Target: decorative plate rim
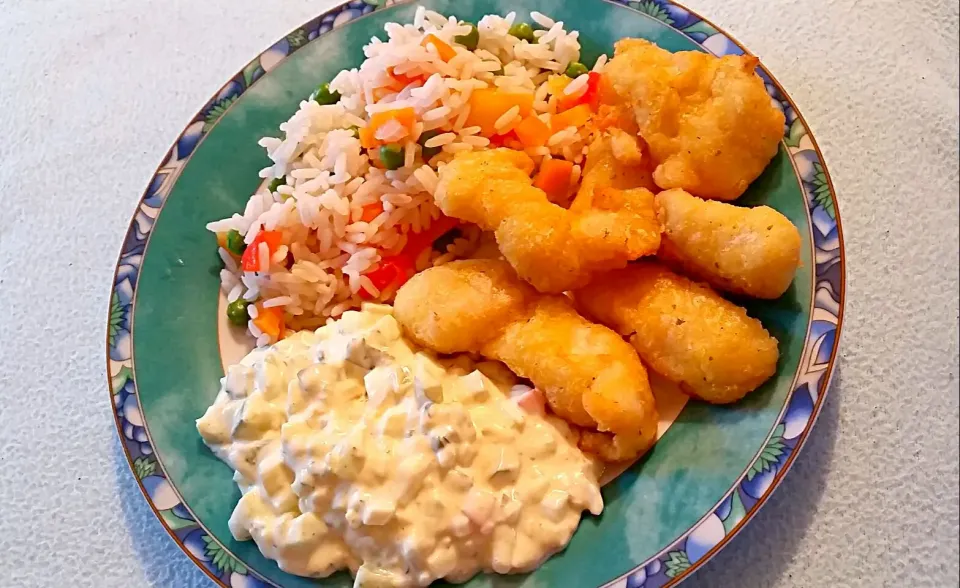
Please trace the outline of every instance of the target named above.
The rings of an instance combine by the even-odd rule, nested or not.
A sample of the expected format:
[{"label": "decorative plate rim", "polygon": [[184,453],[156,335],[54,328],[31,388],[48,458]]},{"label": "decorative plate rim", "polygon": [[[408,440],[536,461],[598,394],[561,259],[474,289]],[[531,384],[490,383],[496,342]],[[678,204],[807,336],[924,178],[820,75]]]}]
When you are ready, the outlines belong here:
[{"label": "decorative plate rim", "polygon": [[[813,254],[812,305],[799,365],[779,416],[752,460],[717,504],[658,553],[602,586],[622,588],[645,588],[647,580],[662,576],[656,586],[673,586],[687,578],[730,542],[765,504],[794,462],[821,412],[837,360],[844,312],[846,265],[842,226],[835,189],[820,149],[802,114],[779,82],[761,63],[758,68],[772,97],[782,106],[788,120],[782,141],[806,200]],[[349,0],[329,9],[282,37],[244,66],[196,113],[168,150],[137,203],[117,259],[111,284],[106,335],[107,382],[117,431],[126,461],[149,507],[178,547],[216,584],[229,588],[237,575],[251,573],[268,586],[275,584],[247,567],[195,520],[174,486],[168,483],[166,474],[155,475],[155,467],[163,468],[158,455],[153,462],[141,461],[154,453],[139,404],[132,358],[132,303],[136,296],[139,271],[153,225],[181,169],[186,165],[199,143],[233,102],[263,75],[294,52],[329,31],[379,9],[416,0]],[[750,54],[744,45],[698,13],[673,0],[601,0],[655,18],[714,54]],[[179,501],[168,509],[159,509],[151,490],[166,485]],[[747,493],[746,485],[756,477],[772,475],[757,497]],[[802,428],[785,436],[794,409],[805,419]],[[194,540],[207,544],[201,556],[185,544],[188,539],[199,533]],[[132,400],[133,415],[139,416],[140,427],[126,419],[127,402]],[[797,163],[803,163],[813,172],[809,181],[803,177]],[[826,274],[839,265],[838,285],[833,283]],[[830,350],[825,362],[818,362],[828,341]],[[141,456],[134,459],[130,445],[139,445]],[[812,336],[814,323],[821,323],[822,332]],[[154,479],[148,489],[145,480]],[[275,60],[277,51],[286,51]]]}]

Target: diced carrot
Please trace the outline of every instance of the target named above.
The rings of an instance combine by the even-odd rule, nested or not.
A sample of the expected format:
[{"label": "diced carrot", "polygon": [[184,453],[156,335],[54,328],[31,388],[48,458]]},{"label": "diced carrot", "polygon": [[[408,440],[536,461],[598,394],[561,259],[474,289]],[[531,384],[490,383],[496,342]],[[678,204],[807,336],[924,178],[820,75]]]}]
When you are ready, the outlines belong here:
[{"label": "diced carrot", "polygon": [[551,128],[554,133],[571,126],[579,128],[586,124],[592,115],[591,107],[586,104],[580,104],[562,112],[553,115],[551,119]]},{"label": "diced carrot", "polygon": [[264,308],[258,304],[257,306],[258,314],[257,318],[253,319],[254,324],[264,333],[270,335],[272,339],[279,340],[284,329],[284,321],[283,310],[279,307]]},{"label": "diced carrot", "polygon": [[437,52],[438,56],[445,62],[449,61],[455,57],[456,53],[455,49],[434,35],[429,33],[420,44],[424,47],[433,46]]},{"label": "diced carrot", "polygon": [[364,206],[359,220],[366,222],[371,222],[379,216],[384,210],[382,203],[376,201],[375,203]]},{"label": "diced carrot", "polygon": [[403,108],[377,112],[372,115],[368,126],[374,129],[377,129],[392,120],[395,120],[408,129],[412,129],[416,121],[416,115],[413,107],[405,107]]},{"label": "diced carrot", "polygon": [[282,234],[278,231],[273,231],[261,230],[257,235],[252,243],[245,249],[241,259],[241,268],[245,271],[263,271],[269,268],[260,268],[259,245],[263,243],[267,244],[269,254],[272,256],[277,250],[282,243]]},{"label": "diced carrot", "polygon": [[509,92],[495,88],[481,88],[473,91],[469,100],[470,112],[466,121],[466,126],[481,126],[481,135],[489,138],[496,134],[495,125],[497,120],[515,106],[519,107],[519,114],[521,118],[526,117],[532,112],[534,97],[532,93]]},{"label": "diced carrot", "polygon": [[227,249],[227,234],[229,233],[223,232],[217,232],[216,237],[217,243],[220,248]]},{"label": "diced carrot", "polygon": [[416,122],[416,115],[413,107],[406,107],[404,108],[396,109],[378,112],[372,115],[366,127],[359,129],[361,145],[366,148],[370,149],[378,146],[380,142],[376,138],[375,134],[378,129],[390,121],[397,121],[411,133]]},{"label": "diced carrot", "polygon": [[530,114],[525,118],[513,129],[518,138],[525,148],[544,146],[551,135],[550,127],[534,114]]},{"label": "diced carrot", "polygon": [[567,160],[559,159],[550,159],[545,161],[541,165],[540,170],[534,180],[533,185],[542,190],[547,194],[549,200],[554,201],[558,201],[564,199],[570,186],[571,174],[573,168],[573,164]]}]

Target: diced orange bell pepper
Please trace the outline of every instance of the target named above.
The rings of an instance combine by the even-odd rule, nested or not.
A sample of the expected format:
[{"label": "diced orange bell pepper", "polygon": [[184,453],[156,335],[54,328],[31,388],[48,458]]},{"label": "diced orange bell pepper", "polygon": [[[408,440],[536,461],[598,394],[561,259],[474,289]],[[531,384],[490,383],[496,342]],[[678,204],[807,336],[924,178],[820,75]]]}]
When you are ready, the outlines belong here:
[{"label": "diced orange bell pepper", "polygon": [[466,126],[481,126],[481,135],[489,138],[496,134],[495,125],[497,120],[515,106],[519,107],[519,116],[523,118],[528,116],[533,108],[534,95],[531,93],[509,92],[495,88],[481,88],[473,91],[469,100],[470,112],[466,121]]},{"label": "diced orange bell pepper", "polygon": [[567,160],[559,159],[551,159],[543,162],[537,175],[534,180],[533,185],[546,193],[548,198],[551,202],[555,202],[565,199],[570,186],[571,174],[573,168],[573,164]]},{"label": "diced orange bell pepper", "polygon": [[253,323],[264,333],[269,335],[274,340],[279,340],[283,334],[284,328],[284,319],[283,310],[279,307],[264,308],[258,304],[257,306],[258,314],[257,318],[253,319]]},{"label": "diced orange bell pepper", "polygon": [[358,131],[361,146],[367,149],[371,149],[377,147],[377,141],[375,138],[375,131],[369,125],[365,127],[359,128]]},{"label": "diced orange bell pepper", "polygon": [[591,119],[592,112],[588,104],[581,104],[562,112],[555,114],[551,119],[551,129],[555,133],[561,130],[572,126],[578,128],[582,127]]},{"label": "diced orange bell pepper", "polygon": [[544,146],[552,133],[549,126],[545,123],[537,116],[531,113],[518,124],[513,130],[525,148]]},{"label": "diced orange bell pepper", "polygon": [[449,61],[455,57],[456,53],[455,49],[434,35],[432,34],[427,34],[421,43],[423,47],[433,46],[437,52],[438,56],[445,62]]}]

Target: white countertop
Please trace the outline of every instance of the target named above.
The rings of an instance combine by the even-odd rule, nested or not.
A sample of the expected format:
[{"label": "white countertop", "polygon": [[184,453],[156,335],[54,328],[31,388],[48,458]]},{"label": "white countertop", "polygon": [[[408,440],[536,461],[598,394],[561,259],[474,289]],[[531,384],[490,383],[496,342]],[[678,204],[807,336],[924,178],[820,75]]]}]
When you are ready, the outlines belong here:
[{"label": "white countertop", "polygon": [[[147,4],[125,0],[0,1],[0,132],[0,290],[4,303],[0,318],[0,586],[22,587],[207,586],[209,582],[168,538],[141,497],[119,447],[109,407],[104,368],[104,334],[109,285],[121,240],[137,199],[168,146],[199,107],[248,60],[293,28],[330,6],[331,0],[175,0]],[[840,364],[815,433],[780,489],[740,535],[685,585],[754,587],[881,586],[956,586],[958,582],[958,236],[958,9],[955,1],[925,0],[765,2],[690,0],[688,4],[739,39],[765,62],[796,101],[818,139],[839,196],[847,252],[847,300]]]}]

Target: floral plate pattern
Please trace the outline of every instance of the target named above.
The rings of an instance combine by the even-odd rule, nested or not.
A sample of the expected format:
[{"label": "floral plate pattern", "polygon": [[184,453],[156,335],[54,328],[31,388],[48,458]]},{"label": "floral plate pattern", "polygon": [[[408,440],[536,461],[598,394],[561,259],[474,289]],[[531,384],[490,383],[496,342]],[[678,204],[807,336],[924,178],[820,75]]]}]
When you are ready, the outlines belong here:
[{"label": "floral plate pattern", "polygon": [[[814,251],[813,306],[797,375],[780,417],[753,461],[717,506],[655,556],[607,584],[619,588],[657,588],[676,584],[716,553],[752,517],[782,479],[813,426],[827,390],[835,361],[843,312],[845,270],[842,236],[835,194],[817,145],[798,111],[774,78],[761,67],[758,71],[765,81],[767,90],[783,109],[786,119],[783,141],[806,198]],[[163,471],[153,447],[140,408],[132,358],[133,303],[148,239],[167,196],[198,144],[239,97],[279,63],[315,39],[359,17],[394,4],[392,0],[353,0],[322,14],[281,39],[248,64],[201,109],[167,153],[143,195],[126,234],[116,268],[108,314],[107,343],[108,383],[121,444],[147,501],[173,539],[217,584],[236,588],[275,585],[254,572],[222,546],[192,515]],[[665,0],[634,0],[617,2],[667,24],[716,55],[743,54],[745,49],[708,21],[676,3]]]}]

